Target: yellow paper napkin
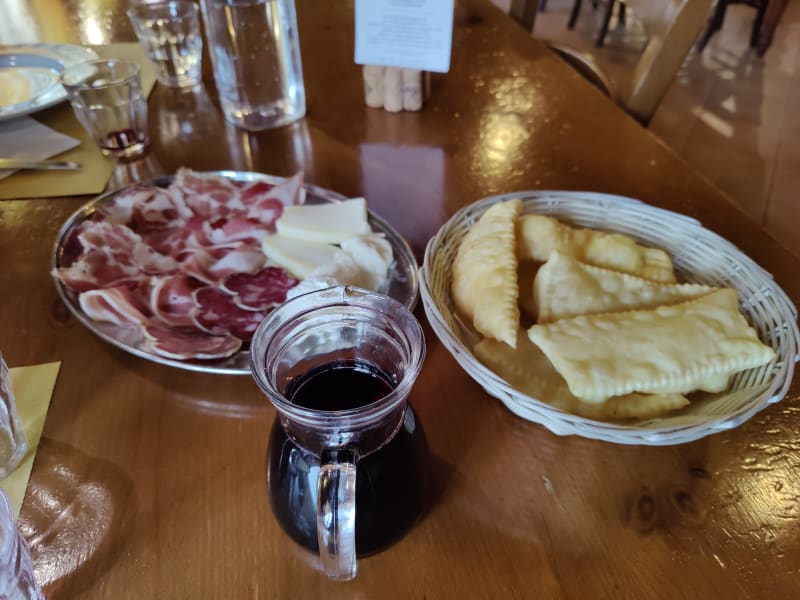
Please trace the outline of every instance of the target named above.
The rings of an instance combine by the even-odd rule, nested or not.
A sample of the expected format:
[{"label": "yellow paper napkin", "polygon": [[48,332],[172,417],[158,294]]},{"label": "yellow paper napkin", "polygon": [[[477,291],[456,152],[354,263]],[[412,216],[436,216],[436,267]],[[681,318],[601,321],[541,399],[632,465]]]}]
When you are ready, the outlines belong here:
[{"label": "yellow paper napkin", "polygon": [[[117,161],[104,156],[89,135],[78,122],[67,100],[53,107],[32,115],[36,120],[61,133],[80,140],[80,145],[57,156],[58,160],[75,161],[83,165],[83,169],[76,171],[20,171],[0,182],[0,199],[59,197],[78,195],[95,195],[104,191]],[[146,96],[150,93],[156,80],[155,73],[141,46],[137,43],[119,43],[100,46],[90,46],[102,58],[118,58],[136,61],[141,67],[141,81],[143,90]]]},{"label": "yellow paper napkin", "polygon": [[15,520],[19,514],[40,440],[45,420],[61,363],[54,362],[34,366],[11,368],[9,370],[18,413],[27,439],[28,450],[22,461],[14,471],[0,482],[0,486],[8,495],[12,505]]}]

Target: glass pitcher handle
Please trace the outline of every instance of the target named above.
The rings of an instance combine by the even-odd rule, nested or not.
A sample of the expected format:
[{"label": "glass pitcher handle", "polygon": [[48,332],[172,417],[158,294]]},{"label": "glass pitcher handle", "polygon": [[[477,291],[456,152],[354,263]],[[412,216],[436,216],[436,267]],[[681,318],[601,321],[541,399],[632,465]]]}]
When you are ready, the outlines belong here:
[{"label": "glass pitcher handle", "polygon": [[332,579],[344,581],[353,579],[356,573],[355,523],[356,509],[356,453],[349,449],[325,449],[322,454],[318,480],[317,529],[320,558],[325,574]]}]

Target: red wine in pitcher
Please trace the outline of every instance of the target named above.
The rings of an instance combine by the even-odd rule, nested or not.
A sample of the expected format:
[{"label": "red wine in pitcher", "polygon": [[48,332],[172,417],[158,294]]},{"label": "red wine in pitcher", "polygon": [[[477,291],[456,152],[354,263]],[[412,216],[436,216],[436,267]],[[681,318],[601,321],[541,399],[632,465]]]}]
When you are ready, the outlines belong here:
[{"label": "red wine in pitcher", "polygon": [[375,402],[390,393],[394,387],[390,377],[384,372],[375,366],[362,361],[345,360],[316,367],[293,382],[288,389],[286,395],[293,404],[306,408],[323,411],[338,411],[359,408]]},{"label": "red wine in pitcher", "polygon": [[[400,429],[390,441],[358,462],[356,478],[356,551],[359,557],[382,550],[396,541],[414,525],[425,509],[428,472],[428,453],[426,440],[409,403]],[[268,454],[268,487],[271,504],[279,523],[292,539],[311,550],[318,551],[317,528],[317,481],[319,473],[319,458],[291,442],[277,418],[272,429]],[[333,411],[363,407],[384,397],[395,387],[390,377],[375,366],[359,361],[343,361],[329,364],[312,370],[293,382],[285,395],[293,404],[314,410]]]}]

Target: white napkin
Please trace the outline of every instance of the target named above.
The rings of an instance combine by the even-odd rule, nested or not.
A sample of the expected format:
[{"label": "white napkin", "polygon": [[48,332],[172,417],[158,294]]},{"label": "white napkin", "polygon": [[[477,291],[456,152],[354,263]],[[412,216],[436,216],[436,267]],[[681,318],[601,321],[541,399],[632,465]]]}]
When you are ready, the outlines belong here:
[{"label": "white napkin", "polygon": [[[23,117],[0,123],[0,158],[15,158],[27,160],[45,160],[80,145],[80,140],[62,134],[48,127],[29,117]],[[0,181],[12,174],[17,170],[7,169],[0,169]]]}]

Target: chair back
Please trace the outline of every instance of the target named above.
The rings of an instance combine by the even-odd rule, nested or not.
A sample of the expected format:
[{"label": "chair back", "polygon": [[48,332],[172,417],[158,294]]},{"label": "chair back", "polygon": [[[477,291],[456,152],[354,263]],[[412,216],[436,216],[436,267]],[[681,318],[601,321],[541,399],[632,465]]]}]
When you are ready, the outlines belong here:
[{"label": "chair back", "polygon": [[596,87],[615,102],[619,101],[617,94],[613,85],[604,72],[599,67],[590,56],[575,50],[567,46],[547,43],[547,47],[574,69],[579,74],[590,83]]},{"label": "chair back", "polygon": [[629,87],[620,92],[620,103],[638,120],[646,125],[651,119],[686,57],[706,23],[714,0],[674,0],[677,4],[664,30],[651,38],[636,66]]},{"label": "chair back", "polygon": [[539,1],[540,0],[511,0],[511,3],[509,12],[510,16],[526,29],[532,32]]}]

